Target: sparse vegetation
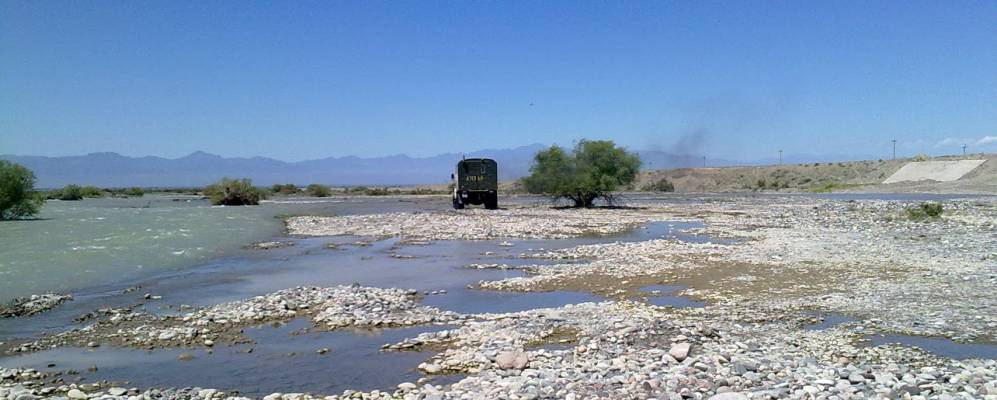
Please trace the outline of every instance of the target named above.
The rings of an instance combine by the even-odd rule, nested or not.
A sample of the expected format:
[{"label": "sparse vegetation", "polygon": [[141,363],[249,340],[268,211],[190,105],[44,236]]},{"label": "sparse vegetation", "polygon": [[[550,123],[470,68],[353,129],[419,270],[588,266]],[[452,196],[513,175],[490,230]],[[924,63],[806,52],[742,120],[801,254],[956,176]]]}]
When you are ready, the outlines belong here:
[{"label": "sparse vegetation", "polygon": [[105,191],[95,186],[84,186],[80,188],[81,195],[85,198],[100,198],[105,196]]},{"label": "sparse vegetation", "polygon": [[64,201],[75,201],[82,200],[84,196],[83,195],[82,189],[80,186],[73,184],[69,184],[60,190],[54,191],[50,194],[51,198],[55,198]]},{"label": "sparse vegetation", "polygon": [[289,184],[276,184],[272,185],[270,189],[271,193],[277,194],[290,195],[298,193],[299,189],[293,184],[287,183]]},{"label": "sparse vegetation", "polygon": [[306,187],[305,191],[309,196],[316,197],[327,197],[331,195],[331,191],[329,187],[324,185],[316,184],[311,184]]},{"label": "sparse vegetation", "polygon": [[34,190],[35,179],[34,174],[28,169],[18,164],[0,160],[0,220],[7,220],[32,216],[38,212],[43,202],[41,196]]},{"label": "sparse vegetation", "polygon": [[933,202],[925,202],[915,207],[911,207],[904,210],[908,219],[914,221],[923,221],[927,219],[939,219],[943,212],[943,207],[941,203]]},{"label": "sparse vegetation", "polygon": [[829,193],[842,190],[860,187],[864,185],[858,184],[853,184],[831,181],[833,182],[826,182],[812,186],[806,189],[807,191],[815,193]]},{"label": "sparse vegetation", "polygon": [[523,178],[522,183],[530,193],[543,194],[559,199],[569,199],[575,207],[593,207],[596,199],[602,199],[612,204],[613,200],[612,193],[619,187],[633,182],[641,164],[639,157],[616,145],[611,141],[600,141],[580,140],[570,154],[556,146],[540,151],[535,155],[530,176]]},{"label": "sparse vegetation", "polygon": [[445,194],[450,192],[448,191],[444,191],[436,190],[429,188],[415,188],[407,191],[405,194],[412,195],[432,195]]},{"label": "sparse vegetation", "polygon": [[250,179],[239,179],[223,178],[218,182],[208,186],[204,189],[204,194],[209,197],[212,204],[233,206],[244,205],[258,205],[260,200],[264,198],[264,192],[253,186]]},{"label": "sparse vegetation", "polygon": [[363,194],[369,196],[384,196],[392,193],[386,188],[364,188]]},{"label": "sparse vegetation", "polygon": [[674,192],[675,190],[674,185],[669,181],[665,178],[661,178],[656,182],[652,184],[648,185],[643,188],[644,191],[667,192]]}]

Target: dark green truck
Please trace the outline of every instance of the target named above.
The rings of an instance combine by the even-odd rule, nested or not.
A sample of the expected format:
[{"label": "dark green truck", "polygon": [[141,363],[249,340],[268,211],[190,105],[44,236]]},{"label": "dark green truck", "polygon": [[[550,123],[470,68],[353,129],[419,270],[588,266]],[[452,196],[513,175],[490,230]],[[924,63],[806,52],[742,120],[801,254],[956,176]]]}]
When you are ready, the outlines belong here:
[{"label": "dark green truck", "polygon": [[452,194],[453,208],[461,209],[470,204],[479,205],[484,205],[486,209],[497,209],[497,191],[498,187],[497,164],[494,160],[483,158],[467,158],[457,163],[456,170],[452,177],[454,181],[454,189]]}]

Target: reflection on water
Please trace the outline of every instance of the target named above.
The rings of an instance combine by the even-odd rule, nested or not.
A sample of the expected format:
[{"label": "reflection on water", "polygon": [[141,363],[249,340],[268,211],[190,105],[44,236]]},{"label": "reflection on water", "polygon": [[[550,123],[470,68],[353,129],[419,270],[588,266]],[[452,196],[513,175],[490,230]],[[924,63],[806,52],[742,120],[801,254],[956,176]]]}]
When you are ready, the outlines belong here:
[{"label": "reflection on water", "polygon": [[684,296],[678,296],[673,294],[688,287],[681,285],[650,285],[640,288],[640,291],[647,293],[646,301],[651,304],[661,306],[669,306],[679,308],[694,308],[705,307],[708,303],[700,301],[696,301]]},{"label": "reflection on water", "polygon": [[838,314],[829,313],[825,314],[813,314],[813,317],[819,321],[811,324],[806,324],[804,327],[805,330],[822,330],[830,328],[843,323],[854,321],[856,320],[853,318]]},{"label": "reflection on water", "polygon": [[955,359],[969,359],[973,358],[992,359],[997,359],[997,344],[965,343],[956,342],[945,338],[901,335],[873,335],[868,338],[871,345],[875,346],[887,344],[898,344],[920,348],[927,351],[938,355]]},{"label": "reflection on water", "polygon": [[[217,346],[210,354],[204,349],[168,349],[151,351],[102,347],[97,349],[61,348],[17,357],[0,358],[0,364],[7,366],[16,365],[43,370],[59,370],[74,369],[81,372],[84,382],[107,380],[131,387],[172,387],[195,386],[239,391],[249,396],[261,396],[275,392],[305,392],[336,395],[346,389],[364,390],[389,389],[404,381],[416,382],[422,375],[414,368],[432,355],[428,352],[380,352],[381,345],[396,342],[423,333],[447,328],[435,326],[380,330],[361,334],[350,332],[323,332],[299,333],[312,326],[307,320],[299,319],[279,328],[265,327],[246,329],[245,334],[256,342],[252,344],[225,347]],[[181,354],[193,354],[193,359],[186,361],[177,360]],[[330,349],[326,354],[318,354],[318,349]],[[98,366],[95,372],[88,371],[91,365]],[[450,381],[460,376],[450,376]]]}]

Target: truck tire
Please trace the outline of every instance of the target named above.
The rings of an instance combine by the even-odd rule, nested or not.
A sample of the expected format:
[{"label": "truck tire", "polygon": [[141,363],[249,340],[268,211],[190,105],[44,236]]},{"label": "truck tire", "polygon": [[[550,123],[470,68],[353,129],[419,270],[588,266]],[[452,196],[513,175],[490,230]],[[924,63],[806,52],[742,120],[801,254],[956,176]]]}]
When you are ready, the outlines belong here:
[{"label": "truck tire", "polygon": [[493,210],[498,208],[497,203],[497,194],[491,194],[484,201],[486,209]]},{"label": "truck tire", "polygon": [[455,198],[451,201],[453,201],[453,208],[456,209],[462,209],[464,208],[464,204],[459,201],[459,200]]}]

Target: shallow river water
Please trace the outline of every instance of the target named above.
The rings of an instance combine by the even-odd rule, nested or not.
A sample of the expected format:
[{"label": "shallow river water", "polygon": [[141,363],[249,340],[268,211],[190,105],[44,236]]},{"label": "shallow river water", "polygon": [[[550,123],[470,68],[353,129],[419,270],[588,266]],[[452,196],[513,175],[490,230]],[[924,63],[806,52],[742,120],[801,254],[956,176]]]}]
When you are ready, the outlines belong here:
[{"label": "shallow river water", "polygon": [[[516,240],[440,241],[418,245],[400,243],[396,238],[368,242],[356,237],[288,238],[274,235],[258,236],[243,232],[234,235],[234,247],[221,256],[207,257],[201,261],[144,275],[125,276],[103,283],[72,290],[75,299],[43,314],[25,318],[0,320],[0,341],[83,326],[73,319],[98,308],[132,306],[159,314],[177,313],[181,305],[205,306],[261,295],[292,286],[327,286],[357,283],[367,286],[397,287],[441,294],[427,294],[423,304],[463,313],[508,312],[603,300],[591,294],[574,292],[513,293],[471,289],[476,282],[524,275],[517,269],[468,269],[469,264],[536,264],[544,261],[521,259],[519,255],[542,249],[553,249],[593,243],[671,238],[700,242],[710,239],[682,233],[699,224],[659,222],[620,235],[559,240]],[[389,389],[400,382],[418,380],[422,375],[414,368],[432,354],[416,352],[380,352],[380,347],[425,332],[446,327],[430,326],[372,331],[303,332],[311,325],[301,318],[281,327],[263,326],[246,331],[255,344],[218,347],[210,354],[201,349],[170,349],[150,351],[104,347],[94,349],[62,348],[0,359],[0,365],[32,367],[41,370],[78,370],[84,382],[103,380],[126,382],[128,386],[147,387],[199,386],[241,391],[252,396],[277,392],[337,393],[347,389]],[[241,248],[245,243],[268,239],[293,243],[288,247],[264,250]],[[376,212],[385,209],[431,209],[434,203],[367,205]],[[305,210],[342,213],[334,202]],[[164,296],[161,300],[149,301],[142,299],[145,293]],[[194,356],[188,361],[177,360],[183,352]],[[328,354],[315,353],[320,348],[330,348]],[[277,213],[263,208],[252,213]],[[275,204],[270,208],[290,207]],[[140,288],[126,293],[125,288]],[[437,379],[458,379],[454,376]]]},{"label": "shallow river water", "polygon": [[[246,208],[217,208],[201,203],[151,197],[124,201],[100,200],[89,203],[47,205],[41,220],[0,226],[0,234],[15,239],[0,249],[5,256],[0,270],[23,279],[20,284],[1,279],[6,288],[20,294],[38,293],[39,289],[70,291],[76,299],[45,313],[21,319],[0,319],[0,341],[82,326],[73,319],[98,308],[130,306],[161,314],[177,313],[181,305],[205,306],[251,297],[294,286],[327,286],[357,283],[367,286],[394,287],[445,294],[426,294],[422,304],[463,313],[508,312],[603,300],[595,295],[577,292],[518,293],[475,290],[469,287],[479,282],[523,275],[516,269],[471,269],[470,264],[531,264],[543,261],[520,259],[519,254],[591,243],[669,238],[695,242],[711,242],[710,238],[683,233],[700,225],[693,223],[657,222],[621,235],[560,240],[508,240],[513,246],[500,245],[504,240],[462,241],[438,241],[423,245],[403,244],[397,238],[367,242],[355,237],[288,238],[281,235],[280,214],[334,215],[338,214],[443,209],[448,205],[437,198],[401,201],[397,199],[329,200],[318,202],[281,202]],[[219,346],[210,354],[201,349],[170,349],[150,351],[104,347],[94,349],[62,348],[24,355],[0,358],[3,367],[27,366],[41,370],[76,369],[85,383],[103,379],[137,387],[173,387],[198,386],[241,391],[249,396],[278,392],[339,393],[346,389],[390,389],[400,382],[415,381],[423,376],[414,368],[432,354],[427,352],[381,352],[379,347],[446,326],[429,326],[371,331],[308,332],[309,322],[300,318],[280,327],[264,326],[245,330],[256,343],[233,346]],[[700,307],[706,304],[673,295],[682,286],[658,285],[644,288],[649,303],[679,307]],[[958,356],[991,348],[968,348],[956,343],[923,343],[928,350]],[[245,249],[244,245],[263,240],[281,240],[294,245],[268,250]],[[33,243],[20,235],[51,238],[51,243]],[[142,300],[145,293],[164,296],[160,301]],[[441,383],[458,379],[459,375],[435,378]],[[878,342],[905,340],[901,336],[872,340]],[[104,246],[104,249],[71,250],[81,246]],[[194,356],[190,361],[177,360],[184,352]],[[131,209],[144,201],[152,202],[148,208]],[[318,354],[323,347],[331,351]]]}]

